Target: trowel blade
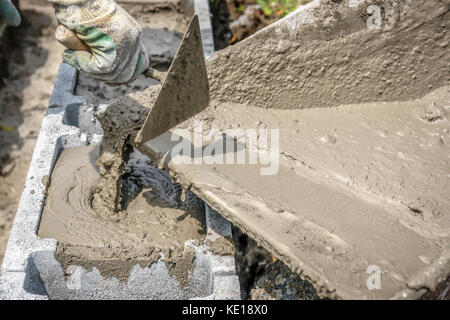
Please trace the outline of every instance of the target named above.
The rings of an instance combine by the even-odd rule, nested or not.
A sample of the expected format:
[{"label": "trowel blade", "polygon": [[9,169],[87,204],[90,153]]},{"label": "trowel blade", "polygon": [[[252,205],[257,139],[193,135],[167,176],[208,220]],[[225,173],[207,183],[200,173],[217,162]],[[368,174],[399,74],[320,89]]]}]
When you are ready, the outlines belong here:
[{"label": "trowel blade", "polygon": [[196,14],[191,20],[187,30],[180,45],[156,100],[135,140],[135,144],[138,146],[162,134],[173,127],[190,118],[205,109],[209,103],[209,88],[200,30],[199,20]]}]

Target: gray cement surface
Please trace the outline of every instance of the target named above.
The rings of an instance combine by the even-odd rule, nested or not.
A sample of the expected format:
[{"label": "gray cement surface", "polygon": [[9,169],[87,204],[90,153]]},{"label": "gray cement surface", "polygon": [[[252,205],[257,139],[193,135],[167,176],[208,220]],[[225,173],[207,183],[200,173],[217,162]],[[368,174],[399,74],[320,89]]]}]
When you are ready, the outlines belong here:
[{"label": "gray cement surface", "polygon": [[[369,1],[314,1],[240,43],[216,53],[207,63],[212,101],[209,108],[172,131],[148,142],[139,149],[162,167],[168,169],[178,182],[191,190],[303,277],[314,285],[319,295],[334,298],[378,299],[383,298],[412,299],[434,289],[448,277],[450,271],[448,192],[449,143],[448,112],[449,90],[448,47],[448,5],[438,1],[428,1],[425,6],[404,1],[377,1],[384,13],[380,30],[367,27]],[[229,139],[242,137],[242,130],[279,130],[279,150],[264,146],[238,141],[237,146],[247,156],[265,153],[266,157],[279,160],[274,175],[260,175],[271,164],[205,164],[198,153],[186,155],[185,163],[172,157],[180,152],[180,130],[187,129],[187,146],[201,152],[224,142],[195,144],[192,139],[198,131],[203,138],[227,134]],[[219,156],[237,159],[236,149]],[[374,271],[380,275],[380,287],[372,282]],[[203,124],[203,133],[195,124]],[[432,44],[430,34],[437,35]]]}]

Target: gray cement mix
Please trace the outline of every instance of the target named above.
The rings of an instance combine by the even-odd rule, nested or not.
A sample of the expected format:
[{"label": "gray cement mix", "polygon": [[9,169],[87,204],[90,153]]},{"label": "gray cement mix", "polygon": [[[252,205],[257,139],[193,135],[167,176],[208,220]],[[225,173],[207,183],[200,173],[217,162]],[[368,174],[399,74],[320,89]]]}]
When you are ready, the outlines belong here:
[{"label": "gray cement mix", "polygon": [[[197,117],[213,129],[250,128],[261,126],[280,129],[281,163],[277,174],[269,178],[259,174],[260,166],[240,165],[178,165],[171,162],[170,152],[174,144],[167,133],[139,148],[164,168],[185,188],[194,192],[282,260],[292,269],[314,284],[320,295],[338,298],[413,298],[433,289],[447,277],[450,264],[447,203],[448,139],[447,113],[449,97],[448,34],[448,1],[429,1],[424,4],[417,1],[377,1],[383,11],[381,30],[368,29],[366,25],[368,1],[355,5],[348,1],[315,1],[295,13],[252,37],[213,56],[207,63],[212,101],[209,108]],[[120,180],[126,159],[126,146],[140,128],[127,125],[135,112],[146,113],[152,107],[156,88],[149,88],[110,105],[103,116],[117,121],[109,121],[97,162],[102,176],[101,163],[118,168],[109,188],[115,205],[113,212],[120,212],[118,205],[122,205]],[[367,287],[367,268],[374,264],[383,270],[382,287],[374,292]],[[193,118],[179,127],[192,130]]]},{"label": "gray cement mix", "polygon": [[98,154],[98,146],[88,146],[64,150],[59,157],[54,168],[38,234],[41,238],[50,238],[58,240],[56,256],[66,270],[72,264],[78,265],[90,270],[95,266],[105,278],[115,277],[121,281],[126,281],[133,266],[138,263],[143,269],[163,257],[171,275],[175,275],[177,279],[182,285],[188,283],[188,277],[192,270],[194,257],[192,247],[184,247],[187,240],[196,240],[198,246],[202,243],[204,236],[204,207],[202,202],[190,192],[183,203],[179,200],[180,188],[172,184],[168,174],[153,167],[147,158],[133,152],[126,168],[128,194],[131,198],[118,218],[111,220],[97,213],[92,204],[95,184],[100,178],[95,162]]}]

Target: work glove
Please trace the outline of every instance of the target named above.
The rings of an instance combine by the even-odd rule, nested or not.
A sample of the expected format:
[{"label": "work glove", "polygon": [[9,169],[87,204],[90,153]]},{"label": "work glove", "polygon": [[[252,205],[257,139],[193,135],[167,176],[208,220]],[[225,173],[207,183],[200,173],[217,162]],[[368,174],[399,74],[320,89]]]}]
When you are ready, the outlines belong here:
[{"label": "work glove", "polygon": [[70,65],[94,78],[101,80],[112,85],[117,85],[133,81],[144,71],[148,68],[149,61],[147,53],[141,41],[141,34],[142,30],[138,23],[122,8],[112,0],[50,0],[54,5],[58,22],[74,32],[76,36],[86,44],[91,52],[83,51],[65,50],[63,54],[63,60]]},{"label": "work glove", "polygon": [[9,25],[13,26],[17,26],[20,24],[21,20],[19,13],[15,7],[11,2],[10,0],[0,0],[0,36],[2,35],[5,28]]}]

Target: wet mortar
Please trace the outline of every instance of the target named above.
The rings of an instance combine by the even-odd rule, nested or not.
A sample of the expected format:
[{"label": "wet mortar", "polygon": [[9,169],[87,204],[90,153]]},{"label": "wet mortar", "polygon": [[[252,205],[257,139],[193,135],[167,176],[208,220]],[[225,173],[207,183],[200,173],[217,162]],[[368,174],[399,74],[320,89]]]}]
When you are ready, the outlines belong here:
[{"label": "wet mortar", "polygon": [[[354,274],[362,274],[361,267],[373,260],[382,260],[387,256],[396,260],[392,277],[407,287],[406,280],[414,275],[415,288],[409,287],[411,293],[433,289],[440,282],[420,263],[438,265],[447,255],[449,221],[446,172],[448,165],[448,101],[449,93],[448,42],[448,5],[432,0],[419,8],[413,2],[398,6],[389,1],[381,3],[384,27],[380,30],[368,30],[365,25],[367,4],[348,10],[348,1],[321,1],[314,13],[316,20],[297,29],[296,21],[270,27],[272,31],[258,33],[251,38],[216,53],[207,63],[212,100],[209,109],[178,127],[193,130],[193,120],[201,120],[206,129],[280,128],[280,142],[283,165],[281,173],[268,179],[251,172],[251,167],[225,165],[196,169],[191,166],[177,166],[162,157],[168,148],[164,137],[150,144],[145,153],[169,169],[183,186],[195,188],[197,194],[207,195],[224,189],[208,201],[215,209],[235,205],[234,210],[224,214],[285,261],[296,272],[303,272],[304,265],[295,262],[293,251],[305,261],[318,254],[328,262],[310,268],[321,273],[314,281],[324,294],[336,297],[347,289],[354,290]],[[327,246],[319,243],[319,239],[300,237],[305,231],[298,216],[325,227],[332,239]],[[407,249],[401,251],[380,244],[378,240],[361,242],[364,228],[370,229],[371,236]],[[237,186],[254,194],[255,203],[253,207],[246,204],[251,200],[231,193],[230,188]],[[340,277],[340,268],[350,275],[328,291],[329,277]],[[266,204],[270,209],[266,216],[257,210]],[[265,233],[260,229],[277,227],[277,232]],[[292,189],[287,192],[280,187],[290,184]],[[286,221],[285,227],[278,223],[280,216]],[[344,248],[351,242],[352,255]],[[339,267],[322,272],[334,263]],[[295,190],[304,190],[302,200]],[[410,249],[413,238],[417,245]],[[290,245],[287,250],[279,244]],[[340,202],[344,208],[335,207]]]},{"label": "wet mortar", "polygon": [[[138,264],[142,267],[149,266],[160,259],[164,261],[170,272],[183,286],[187,285],[195,260],[193,248],[184,244],[188,240],[193,240],[197,246],[203,243],[205,232],[203,202],[188,191],[181,202],[182,187],[172,183],[168,173],[155,168],[146,157],[139,154],[129,143],[140,128],[149,110],[136,103],[142,95],[140,91],[147,87],[146,103],[153,101],[159,89],[156,81],[143,77],[119,90],[89,79],[81,73],[78,82],[76,94],[85,96],[93,104],[114,102],[129,92],[135,92],[135,98],[128,98],[107,109],[105,113],[96,115],[103,128],[104,136],[100,146],[74,148],[62,151],[53,171],[39,230],[39,237],[58,239],[56,259],[61,262],[65,272],[70,265],[79,265],[90,271],[95,266],[105,278],[115,277],[121,281],[126,281],[133,265]],[[160,8],[134,12],[135,16],[143,27],[143,42],[148,47],[152,66],[162,69],[166,69],[176,51],[188,21],[183,12],[188,10],[180,1],[174,11]]]},{"label": "wet mortar", "polygon": [[121,281],[127,281],[132,265],[138,264],[142,267],[148,266],[162,258],[172,275],[183,285],[187,285],[194,261],[192,247],[185,247],[186,240],[194,240],[198,247],[203,241],[205,232],[204,221],[204,204],[195,196],[188,191],[184,202],[180,201],[181,188],[173,184],[168,174],[153,167],[148,159],[135,151],[131,155],[125,166],[126,178],[123,188],[128,197],[127,202],[116,216],[108,217],[98,212],[92,204],[97,182],[101,178],[95,164],[98,153],[98,146],[88,146],[64,150],[59,157],[53,171],[38,235],[43,238],[52,238],[58,240],[56,259],[62,263],[65,272],[70,265],[79,265],[90,271],[95,266],[105,278],[115,277]]},{"label": "wet mortar", "polygon": [[[221,122],[219,128],[226,128],[229,124],[223,119],[215,122],[216,109],[223,109],[225,115],[230,110],[250,104],[250,108],[299,109],[315,107],[329,107],[347,103],[374,101],[384,101],[419,98],[449,81],[439,70],[447,68],[434,59],[443,50],[435,46],[426,46],[419,51],[413,50],[409,57],[391,56],[391,48],[385,44],[392,42],[411,46],[411,34],[394,33],[388,28],[374,38],[368,31],[367,40],[371,48],[377,48],[377,62],[369,68],[364,57],[371,56],[364,51],[355,49],[359,43],[360,35],[353,37],[352,32],[358,33],[364,20],[349,22],[346,17],[332,1],[325,1],[318,11],[319,15],[329,14],[334,19],[350,23],[345,30],[335,30],[348,36],[343,40],[329,41],[330,33],[319,33],[319,39],[308,39],[308,35],[314,32],[304,32],[303,47],[290,39],[264,39],[264,35],[255,35],[265,42],[263,47],[246,46],[245,41],[230,49],[226,49],[216,55],[207,63],[213,101],[210,109],[204,114],[213,113],[210,124]],[[126,163],[129,152],[128,146],[143,123],[139,123],[153,103],[158,86],[132,94],[126,98],[113,104],[99,118],[105,132],[97,163],[102,183],[108,187],[98,188],[93,197],[93,206],[99,208],[103,219],[109,218],[117,224],[127,217],[123,209],[128,200],[124,200],[124,184],[120,178],[126,173]],[[430,32],[427,28],[445,27],[447,10],[440,9],[439,19],[435,19],[419,34],[414,34],[415,42],[422,43]],[[412,201],[410,206],[412,214],[427,213],[423,219],[433,227],[433,203],[419,203],[419,210]],[[433,6],[425,6],[421,12],[414,12],[405,19],[400,20],[404,31],[411,24],[425,15],[435,15]],[[386,11],[386,20],[393,25],[398,24],[398,17],[404,17],[406,9]],[[373,78],[380,73],[383,65],[381,60],[394,66],[386,72],[386,83],[377,81]],[[421,107],[428,103],[428,96],[425,100],[410,101],[401,108]],[[326,54],[328,46],[335,51],[336,45],[343,45],[343,56]],[[282,110],[271,112],[279,119],[292,118],[291,114]],[[425,112],[421,118],[425,121],[434,122],[435,117],[432,110]],[[382,107],[376,108],[376,104],[362,106],[376,115],[376,111],[386,112]],[[330,43],[318,53],[313,47],[324,40]],[[266,56],[270,47],[276,47],[279,54],[275,58]],[[335,144],[336,138],[329,134],[324,136],[324,143]],[[446,96],[448,90],[443,87],[430,95]],[[289,63],[294,68],[286,68],[282,78],[278,78],[280,68],[284,68],[284,63]],[[436,35],[441,44],[448,40],[448,35],[440,33]],[[351,80],[352,86],[343,78],[347,74],[359,75]],[[106,118],[112,119],[112,113],[116,113],[118,122],[110,121],[105,125]],[[306,31],[324,26],[313,25],[305,27]],[[315,61],[321,61],[327,68],[314,65]],[[422,61],[422,67],[418,68],[414,61],[418,59]],[[133,126],[121,126],[129,120],[133,122]],[[446,212],[439,220],[447,220],[448,216]],[[272,92],[269,100],[263,92]],[[138,114],[137,121],[132,120],[132,114]],[[351,57],[353,63],[348,63],[352,53],[357,55]],[[229,69],[230,63],[239,67]],[[394,83],[388,80],[393,78],[399,79]],[[292,82],[292,77],[303,76]],[[321,156],[312,154],[312,158],[316,159]],[[336,113],[345,109],[337,107]],[[310,116],[322,113],[318,110]],[[110,136],[107,132],[119,132]],[[382,189],[390,196],[390,190]],[[404,76],[398,77],[399,69]],[[287,141],[295,146],[295,141]],[[393,106],[400,105],[394,101]],[[370,69],[374,73],[366,73]],[[438,61],[445,61],[444,57]],[[241,83],[237,87],[234,83]],[[375,180],[374,187],[378,186]]]}]

